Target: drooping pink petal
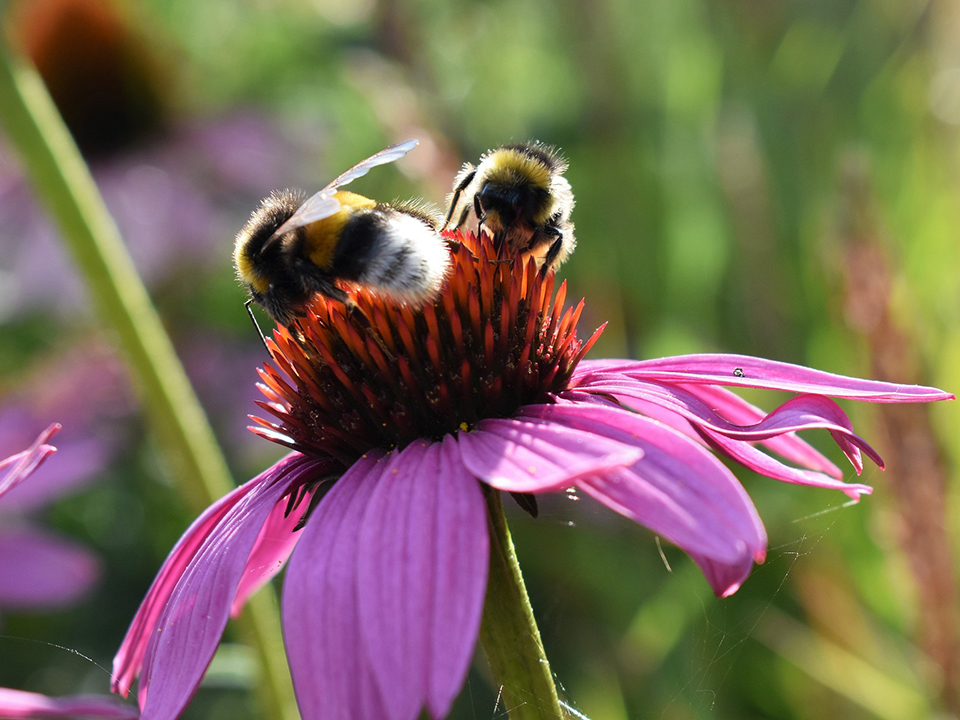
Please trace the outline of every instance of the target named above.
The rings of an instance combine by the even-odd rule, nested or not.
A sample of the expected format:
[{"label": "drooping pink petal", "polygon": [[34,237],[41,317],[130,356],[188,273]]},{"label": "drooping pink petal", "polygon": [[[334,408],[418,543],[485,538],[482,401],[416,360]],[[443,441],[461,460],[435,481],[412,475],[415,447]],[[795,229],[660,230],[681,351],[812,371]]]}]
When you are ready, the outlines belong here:
[{"label": "drooping pink petal", "polygon": [[[766,535],[756,510],[745,491],[730,471],[705,448],[673,429],[648,418],[618,408],[568,403],[525,407],[523,412],[566,425],[615,438],[632,438],[643,451],[643,457],[628,468],[618,468],[580,478],[576,485],[613,509],[647,527],[687,551],[702,554],[724,564],[740,565],[745,557],[752,559],[762,555],[766,546]],[[726,588],[714,588],[720,593]]]},{"label": "drooping pink petal", "polygon": [[358,567],[360,621],[368,656],[391,720],[416,720],[423,708],[429,708],[432,717],[445,718],[466,676],[479,630],[485,592],[489,547],[484,499],[477,479],[462,466],[454,438],[448,436],[443,444],[417,441],[389,457],[389,463],[382,469],[365,514],[359,540]]},{"label": "drooping pink petal", "polygon": [[267,517],[275,505],[294,486],[310,482],[329,472],[329,460],[292,455],[268,470],[229,508],[209,531],[178,578],[161,613],[149,630],[152,634],[144,654],[139,699],[143,717],[152,720],[174,720],[194,694],[219,642],[253,546]]},{"label": "drooping pink petal", "polygon": [[459,433],[458,444],[463,464],[479,479],[496,488],[513,492],[543,492],[572,485],[578,476],[632,464],[640,457],[641,451],[634,445],[533,418],[506,418],[481,420],[474,431]]},{"label": "drooping pink petal", "polygon": [[42,531],[25,527],[0,533],[0,607],[7,609],[31,610],[50,609],[69,605],[79,600],[96,582],[100,575],[100,563],[92,553],[77,545]]},{"label": "drooping pink petal", "polygon": [[243,498],[264,481],[264,473],[232,491],[212,505],[193,522],[168,555],[139,608],[114,659],[111,686],[112,691],[126,697],[134,680],[141,669],[146,648],[155,631],[158,619],[186,568],[193,560],[203,543],[229,510],[236,506]]},{"label": "drooping pink petal", "polygon": [[695,354],[638,361],[621,361],[607,360],[581,363],[574,375],[574,384],[594,372],[623,374],[637,379],[675,384],[698,383],[731,386],[763,388],[821,395],[871,402],[929,402],[954,398],[953,394],[935,388],[916,385],[906,385],[848,377],[788,363],[735,354]]},{"label": "drooping pink petal", "polygon": [[309,495],[300,501],[300,506],[289,513],[286,501],[278,503],[270,513],[255,544],[242,577],[231,611],[232,618],[238,616],[249,597],[276,575],[286,562],[297,542],[302,529],[297,529],[309,504]]},{"label": "drooping pink petal", "polygon": [[695,552],[688,553],[701,569],[708,582],[714,590],[717,596],[722,598],[731,596],[736,592],[751,573],[754,563],[762,563],[765,558],[765,551],[758,553],[755,557],[743,556],[738,562],[732,563],[719,562],[712,558]]},{"label": "drooping pink petal", "polygon": [[820,472],[796,468],[783,464],[750,444],[728,438],[704,429],[703,434],[714,448],[755,472],[785,482],[822,488],[839,490],[856,502],[861,495],[873,493],[870,486],[858,483],[847,483]]},{"label": "drooping pink petal", "polygon": [[24,451],[7,458],[0,460],[0,471],[5,471],[0,478],[0,497],[27,478],[48,457],[57,449],[45,443],[60,430],[61,426],[57,424],[52,424],[35,440],[31,447]]},{"label": "drooping pink petal", "polygon": [[58,697],[49,697],[41,694],[5,688],[0,688],[0,718],[15,720],[34,718],[56,719],[87,718],[106,720],[132,720],[138,716],[136,707],[122,703],[114,698],[91,695],[81,695]]},{"label": "drooping pink petal", "polygon": [[154,634],[158,619],[186,568],[191,563],[203,544],[225,515],[261,484],[270,482],[276,476],[294,471],[303,461],[299,454],[291,454],[263,473],[232,491],[212,505],[192,523],[168,555],[136,614],[113,661],[112,691],[127,697],[133,681],[140,671],[147,645]]},{"label": "drooping pink petal", "polygon": [[363,519],[380,473],[381,454],[369,453],[354,464],[334,485],[314,511],[290,559],[285,579],[282,610],[284,639],[298,704],[303,720],[384,720],[388,715],[364,647],[358,608],[358,546]]},{"label": "drooping pink petal", "polygon": [[862,469],[861,449],[882,468],[884,462],[868,443],[853,432],[852,425],[843,410],[833,401],[826,397],[817,395],[802,395],[791,399],[753,425],[741,426],[729,422],[702,400],[682,387],[628,378],[616,380],[607,378],[601,381],[587,380],[578,386],[578,390],[612,395],[628,406],[633,399],[658,404],[681,415],[694,425],[731,438],[743,441],[761,441],[781,435],[811,429],[827,429],[859,473]]},{"label": "drooping pink petal", "polygon": [[[703,445],[718,451],[760,474],[786,482],[842,491],[855,501],[863,494],[868,494],[873,491],[869,486],[857,483],[848,483],[825,473],[791,467],[764,453],[750,443],[729,438],[717,433],[713,433],[701,426],[696,427],[679,414],[658,404],[631,398],[629,408],[671,427]],[[562,394],[561,400],[590,405],[610,405],[612,401],[601,395],[593,395],[587,392],[567,391]],[[797,445],[807,445],[796,437]],[[711,391],[723,389],[710,387]],[[773,443],[764,442],[768,447]],[[698,386],[705,389],[710,386]],[[813,453],[820,454],[810,448]]]},{"label": "drooping pink petal", "polygon": [[[703,384],[695,384],[682,387],[699,397],[726,419],[737,425],[752,425],[762,420],[766,413],[727,389],[718,386]],[[839,480],[843,477],[842,471],[831,461],[794,433],[789,433],[764,440],[761,444],[785,458],[807,469],[822,472]]]}]

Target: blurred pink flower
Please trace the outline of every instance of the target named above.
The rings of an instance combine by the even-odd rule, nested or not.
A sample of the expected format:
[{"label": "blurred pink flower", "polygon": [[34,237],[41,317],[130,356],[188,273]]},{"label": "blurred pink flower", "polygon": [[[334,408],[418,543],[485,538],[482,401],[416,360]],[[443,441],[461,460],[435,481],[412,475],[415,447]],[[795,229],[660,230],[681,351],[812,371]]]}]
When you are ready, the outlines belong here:
[{"label": "blurred pink flower", "polygon": [[0,718],[15,720],[30,718],[101,718],[105,720],[131,720],[138,716],[136,708],[119,702],[108,696],[104,697],[93,695],[80,695],[55,698],[35,693],[5,688],[0,688]]},{"label": "blurred pink flower", "polygon": [[[125,720],[138,717],[136,708],[117,702],[114,698],[88,695],[82,695],[53,698],[40,694],[5,688],[0,688],[0,717],[14,720],[22,718],[102,718],[106,720]],[[57,449],[47,443],[61,428],[55,423],[42,432],[29,448],[0,461],[0,497],[27,479]],[[6,580],[7,567],[0,567],[0,579]],[[29,557],[20,561],[27,564],[34,561]]]},{"label": "blurred pink flower", "polygon": [[[13,463],[7,477],[0,481],[0,494],[5,496],[0,507],[0,610],[33,611],[53,609],[71,605],[83,597],[100,577],[100,564],[96,556],[75,543],[29,524],[16,511],[42,504],[60,495],[68,487],[86,479],[87,474],[83,469],[89,458],[84,456],[91,453],[99,456],[100,447],[84,447],[84,442],[74,441],[77,451],[77,466],[71,467],[67,462],[63,471],[43,473],[45,482],[38,486],[39,491],[31,492],[29,485],[20,485],[23,479],[34,472],[54,449],[42,443],[54,432],[60,428],[59,424],[44,432],[28,451],[18,453],[7,460],[20,459]],[[22,439],[24,428],[36,425],[28,420],[20,426],[12,426],[15,417],[26,419],[16,406],[0,409],[0,429],[4,430],[0,448],[0,455],[10,451],[12,442]]]},{"label": "blurred pink flower", "polygon": [[33,473],[30,481],[10,490],[0,505],[0,611],[33,611],[64,607],[82,599],[100,577],[100,562],[92,552],[73,541],[39,527],[33,517],[38,511],[93,481],[103,472],[124,442],[124,421],[134,407],[121,366],[111,355],[96,347],[72,348],[68,356],[45,362],[32,379],[22,380],[15,395],[4,397],[0,410],[0,458],[26,446],[53,416],[61,420],[64,428],[57,437],[64,460],[44,464]]},{"label": "blurred pink flower", "polygon": [[[925,402],[953,397],[941,390],[849,378],[778,362],[737,355],[695,355],[644,361],[580,361],[600,331],[584,344],[575,335],[582,306],[564,311],[564,287],[553,301],[553,278],[540,276],[532,263],[502,262],[490,242],[460,237],[449,284],[439,300],[421,309],[393,305],[362,290],[353,292],[353,312],[319,298],[294,331],[279,327],[270,346],[275,364],[261,370],[262,407],[273,416],[254,431],[296,451],[210,507],[183,535],[155,579],[114,661],[114,689],[125,695],[138,672],[141,717],[156,720],[176,719],[195,693],[231,615],[289,560],[282,603],[285,642],[303,719],[336,718],[415,720],[424,710],[438,720],[448,713],[473,657],[485,596],[489,548],[485,494],[497,489],[517,494],[559,492],[574,486],[681,547],[698,563],[718,596],[735,592],[767,550],[763,524],[741,484],[711,450],[778,480],[840,490],[855,500],[870,488],[843,482],[839,468],[794,434],[805,429],[827,429],[859,473],[864,453],[879,464],[878,454],[854,432],[845,413],[829,396],[874,402]],[[720,386],[770,388],[798,395],[767,414]],[[760,449],[768,449],[797,465],[787,465]]]}]

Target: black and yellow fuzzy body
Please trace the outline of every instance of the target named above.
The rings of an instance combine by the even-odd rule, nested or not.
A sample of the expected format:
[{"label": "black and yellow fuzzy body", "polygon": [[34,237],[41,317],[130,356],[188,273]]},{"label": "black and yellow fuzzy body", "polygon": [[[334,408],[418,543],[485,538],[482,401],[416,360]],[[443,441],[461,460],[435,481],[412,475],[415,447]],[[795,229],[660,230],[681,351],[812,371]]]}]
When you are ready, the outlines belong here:
[{"label": "black and yellow fuzzy body", "polygon": [[267,197],[235,238],[234,260],[240,281],[248,290],[252,299],[264,308],[278,323],[288,326],[304,314],[315,293],[346,303],[349,299],[340,282],[357,284],[400,302],[423,303],[432,300],[440,290],[451,262],[448,245],[439,233],[440,219],[430,208],[414,201],[391,205],[338,189],[367,173],[371,168],[398,160],[418,145],[418,140],[410,140],[389,146],[353,166],[309,198],[299,191],[286,190]]},{"label": "black and yellow fuzzy body", "polygon": [[289,325],[305,313],[306,306],[316,292],[344,303],[348,300],[340,282],[358,284],[399,301],[418,303],[432,299],[441,288],[449,265],[449,250],[438,232],[438,218],[416,203],[386,204],[344,190],[332,194],[339,208],[327,217],[276,234],[304,204],[304,194],[287,190],[267,197],[238,235],[235,247],[235,262],[239,278],[248,289],[253,300],[259,304],[280,324]]},{"label": "black and yellow fuzzy body", "polygon": [[467,162],[455,179],[453,191],[449,197],[445,228],[456,229],[475,222],[477,231],[484,230],[509,252],[531,254],[548,268],[560,265],[575,248],[574,228],[569,218],[574,204],[572,190],[564,175],[567,165],[554,149],[538,143],[530,142],[507,145],[485,153],[476,167]]}]

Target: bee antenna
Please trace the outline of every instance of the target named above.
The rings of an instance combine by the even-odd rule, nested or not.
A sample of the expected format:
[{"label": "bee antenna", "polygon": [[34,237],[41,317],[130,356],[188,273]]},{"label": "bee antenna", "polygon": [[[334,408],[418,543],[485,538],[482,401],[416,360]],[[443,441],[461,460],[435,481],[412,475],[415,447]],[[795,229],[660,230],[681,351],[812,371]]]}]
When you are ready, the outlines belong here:
[{"label": "bee antenna", "polygon": [[249,298],[244,304],[250,318],[267,352],[269,353],[269,349],[266,342],[265,337],[252,310],[253,299]]}]

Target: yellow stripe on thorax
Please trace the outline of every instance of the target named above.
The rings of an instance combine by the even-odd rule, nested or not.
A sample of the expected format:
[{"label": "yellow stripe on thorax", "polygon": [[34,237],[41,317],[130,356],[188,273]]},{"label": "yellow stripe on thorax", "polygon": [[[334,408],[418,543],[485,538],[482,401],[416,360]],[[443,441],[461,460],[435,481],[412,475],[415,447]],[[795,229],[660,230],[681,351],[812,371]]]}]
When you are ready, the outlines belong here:
[{"label": "yellow stripe on thorax", "polygon": [[346,191],[340,191],[335,194],[341,205],[340,210],[335,214],[312,223],[304,228],[307,258],[314,264],[323,270],[328,271],[332,268],[336,248],[345,225],[357,210],[374,208],[378,203],[368,198]]},{"label": "yellow stripe on thorax", "polygon": [[491,166],[486,176],[491,180],[498,183],[512,183],[520,180],[542,188],[548,189],[551,178],[550,170],[542,161],[512,149],[499,149],[490,156]]}]

